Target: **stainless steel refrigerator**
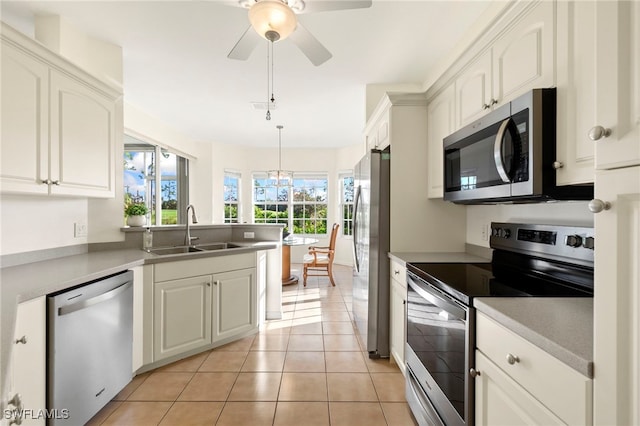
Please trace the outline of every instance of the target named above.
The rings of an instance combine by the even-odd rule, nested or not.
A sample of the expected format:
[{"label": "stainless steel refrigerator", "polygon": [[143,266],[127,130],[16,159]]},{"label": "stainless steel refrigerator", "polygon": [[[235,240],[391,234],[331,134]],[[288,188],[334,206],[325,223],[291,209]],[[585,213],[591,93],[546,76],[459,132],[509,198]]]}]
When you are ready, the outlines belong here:
[{"label": "stainless steel refrigerator", "polygon": [[355,181],[354,224],[353,241],[354,253],[353,308],[354,318],[361,341],[365,343],[370,358],[389,357],[389,305],[390,301],[389,260],[388,255],[390,244],[390,151],[388,147],[385,151],[371,150],[355,167],[354,173]]}]

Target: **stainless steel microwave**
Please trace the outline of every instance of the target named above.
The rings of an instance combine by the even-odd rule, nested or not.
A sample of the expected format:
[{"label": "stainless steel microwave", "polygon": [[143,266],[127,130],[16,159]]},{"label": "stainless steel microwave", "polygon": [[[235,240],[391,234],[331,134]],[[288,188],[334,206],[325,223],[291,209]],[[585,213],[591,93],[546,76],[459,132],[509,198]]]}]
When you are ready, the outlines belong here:
[{"label": "stainless steel microwave", "polygon": [[468,204],[535,202],[555,200],[588,200],[593,198],[593,185],[556,186],[556,171],[553,166],[556,159],[556,88],[535,89],[496,109],[480,119],[457,131],[444,139],[444,199],[455,203]]}]

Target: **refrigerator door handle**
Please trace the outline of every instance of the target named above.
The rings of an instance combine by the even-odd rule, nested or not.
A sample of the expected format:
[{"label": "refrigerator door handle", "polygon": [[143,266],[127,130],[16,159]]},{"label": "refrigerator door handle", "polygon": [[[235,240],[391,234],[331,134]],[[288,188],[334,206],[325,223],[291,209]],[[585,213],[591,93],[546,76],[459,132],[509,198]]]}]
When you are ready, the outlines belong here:
[{"label": "refrigerator door handle", "polygon": [[361,186],[359,185],[356,190],[355,201],[353,215],[353,239],[352,237],[354,260],[357,273],[360,271],[359,265],[358,246],[357,248],[358,238],[358,220],[357,222],[359,208],[361,199]]}]

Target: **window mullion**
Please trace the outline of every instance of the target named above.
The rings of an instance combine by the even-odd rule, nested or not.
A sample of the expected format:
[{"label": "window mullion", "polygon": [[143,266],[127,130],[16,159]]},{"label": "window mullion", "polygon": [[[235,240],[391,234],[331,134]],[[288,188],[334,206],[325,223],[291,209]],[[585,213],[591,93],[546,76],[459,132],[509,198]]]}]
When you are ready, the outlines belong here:
[{"label": "window mullion", "polygon": [[161,180],[160,159],[162,154],[160,146],[155,146],[155,162],[154,166],[155,186],[155,193],[154,191],[155,199],[154,209],[155,211],[155,225],[162,225],[162,205]]}]

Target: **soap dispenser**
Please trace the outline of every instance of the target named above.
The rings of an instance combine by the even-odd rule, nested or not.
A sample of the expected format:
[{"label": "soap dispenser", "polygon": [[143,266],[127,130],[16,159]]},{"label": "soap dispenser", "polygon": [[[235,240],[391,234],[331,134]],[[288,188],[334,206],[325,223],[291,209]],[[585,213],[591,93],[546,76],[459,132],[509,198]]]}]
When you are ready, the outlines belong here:
[{"label": "soap dispenser", "polygon": [[147,251],[148,251],[152,248],[153,242],[153,235],[151,230],[150,227],[147,227],[145,232],[143,234],[143,249]]}]

